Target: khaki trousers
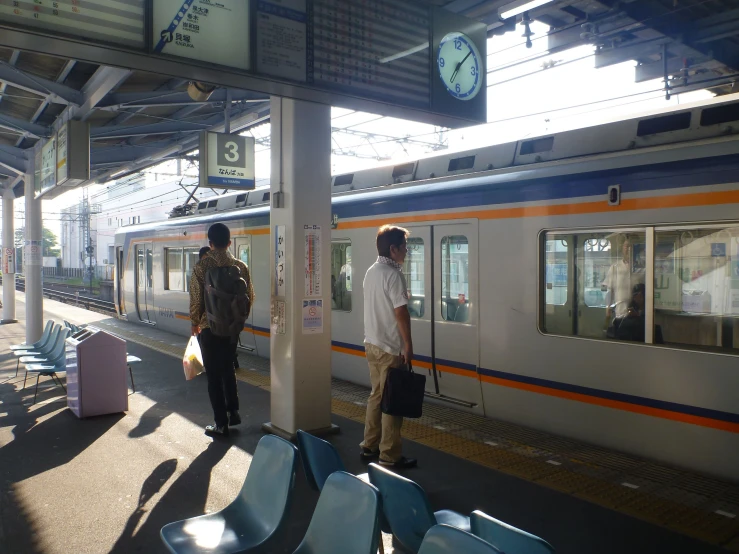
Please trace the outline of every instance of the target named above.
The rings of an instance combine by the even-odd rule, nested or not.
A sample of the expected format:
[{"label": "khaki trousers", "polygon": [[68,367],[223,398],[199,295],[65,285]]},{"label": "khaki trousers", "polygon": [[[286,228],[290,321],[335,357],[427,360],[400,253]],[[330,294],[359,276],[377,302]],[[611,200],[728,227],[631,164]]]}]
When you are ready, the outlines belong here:
[{"label": "khaki trousers", "polygon": [[368,363],[372,389],[367,404],[364,439],[360,446],[375,451],[379,445],[380,459],[391,462],[398,461],[402,455],[401,435],[402,417],[388,415],[381,412],[381,403],[384,386],[389,367],[399,367],[401,360],[400,356],[391,355],[373,344],[365,343],[366,356]]}]

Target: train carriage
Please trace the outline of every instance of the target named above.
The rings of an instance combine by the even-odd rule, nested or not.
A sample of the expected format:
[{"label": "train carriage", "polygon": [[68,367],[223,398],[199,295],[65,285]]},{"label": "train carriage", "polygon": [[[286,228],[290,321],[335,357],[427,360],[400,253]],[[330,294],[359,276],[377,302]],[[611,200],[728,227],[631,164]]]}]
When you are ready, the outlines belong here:
[{"label": "train carriage", "polygon": [[[369,385],[363,350],[362,277],[376,258],[375,231],[380,224],[397,223],[411,230],[404,272],[409,287],[416,366],[428,372],[427,391],[430,399],[493,418],[506,420],[739,481],[739,140],[732,127],[739,123],[739,98],[727,97],[702,105],[637,118],[332,178],[332,374],[342,379]],[[231,227],[234,255],[247,262],[252,272],[257,300],[241,339],[242,347],[261,356],[269,356],[270,259],[269,192],[258,190],[200,203],[196,215],[123,228],[116,233],[116,299],[119,313],[129,320],[188,335],[188,280],[210,224],[222,221]],[[638,312],[641,336],[619,337],[621,324]],[[628,291],[629,298],[612,298],[619,286]],[[641,285],[642,305],[630,293]],[[616,286],[612,274],[628,280]]]}]

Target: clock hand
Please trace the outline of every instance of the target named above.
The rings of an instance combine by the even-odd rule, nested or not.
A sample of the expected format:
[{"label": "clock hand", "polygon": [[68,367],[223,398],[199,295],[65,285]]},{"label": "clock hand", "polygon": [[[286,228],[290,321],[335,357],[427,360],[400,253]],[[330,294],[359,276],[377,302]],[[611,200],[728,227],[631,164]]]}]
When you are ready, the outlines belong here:
[{"label": "clock hand", "polygon": [[465,57],[464,57],[462,61],[457,64],[455,70],[452,75],[450,81],[451,82],[453,83],[462,65],[468,58],[472,53],[471,49]]}]

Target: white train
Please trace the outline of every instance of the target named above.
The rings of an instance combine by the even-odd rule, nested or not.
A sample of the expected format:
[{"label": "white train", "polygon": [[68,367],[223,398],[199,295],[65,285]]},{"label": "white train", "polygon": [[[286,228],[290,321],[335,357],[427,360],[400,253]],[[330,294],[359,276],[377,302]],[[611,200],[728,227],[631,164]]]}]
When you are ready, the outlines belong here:
[{"label": "white train", "polygon": [[[376,258],[374,241],[377,225],[393,222],[412,230],[405,270],[411,295],[412,330],[418,366],[428,370],[429,397],[474,412],[739,481],[739,135],[739,95],[708,103],[629,120],[334,177],[332,246],[332,371],[336,377],[368,385],[368,371],[363,355],[362,277]],[[122,228],[116,234],[116,304],[122,318],[188,335],[188,279],[210,224],[219,220],[231,226],[234,252],[251,267],[257,299],[240,344],[261,356],[269,356],[269,263],[271,258],[268,189],[203,201],[194,216]],[[625,321],[632,333],[621,334]]]}]

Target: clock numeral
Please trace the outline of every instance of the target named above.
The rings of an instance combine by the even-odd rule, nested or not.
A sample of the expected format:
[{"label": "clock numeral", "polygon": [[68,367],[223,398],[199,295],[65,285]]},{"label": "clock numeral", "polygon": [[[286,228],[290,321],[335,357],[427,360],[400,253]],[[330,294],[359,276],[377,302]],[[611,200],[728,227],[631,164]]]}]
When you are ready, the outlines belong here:
[{"label": "clock numeral", "polygon": [[474,66],[472,66],[471,69],[471,75],[474,76],[477,74],[477,68]]},{"label": "clock numeral", "polygon": [[445,62],[444,58],[439,58],[439,67],[443,67],[445,66]]},{"label": "clock numeral", "polygon": [[456,92],[459,93],[461,92],[461,87],[459,83],[457,83],[455,87]]},{"label": "clock numeral", "polygon": [[454,41],[454,45],[456,50],[461,50],[462,48],[462,41],[458,39],[455,39]]}]

